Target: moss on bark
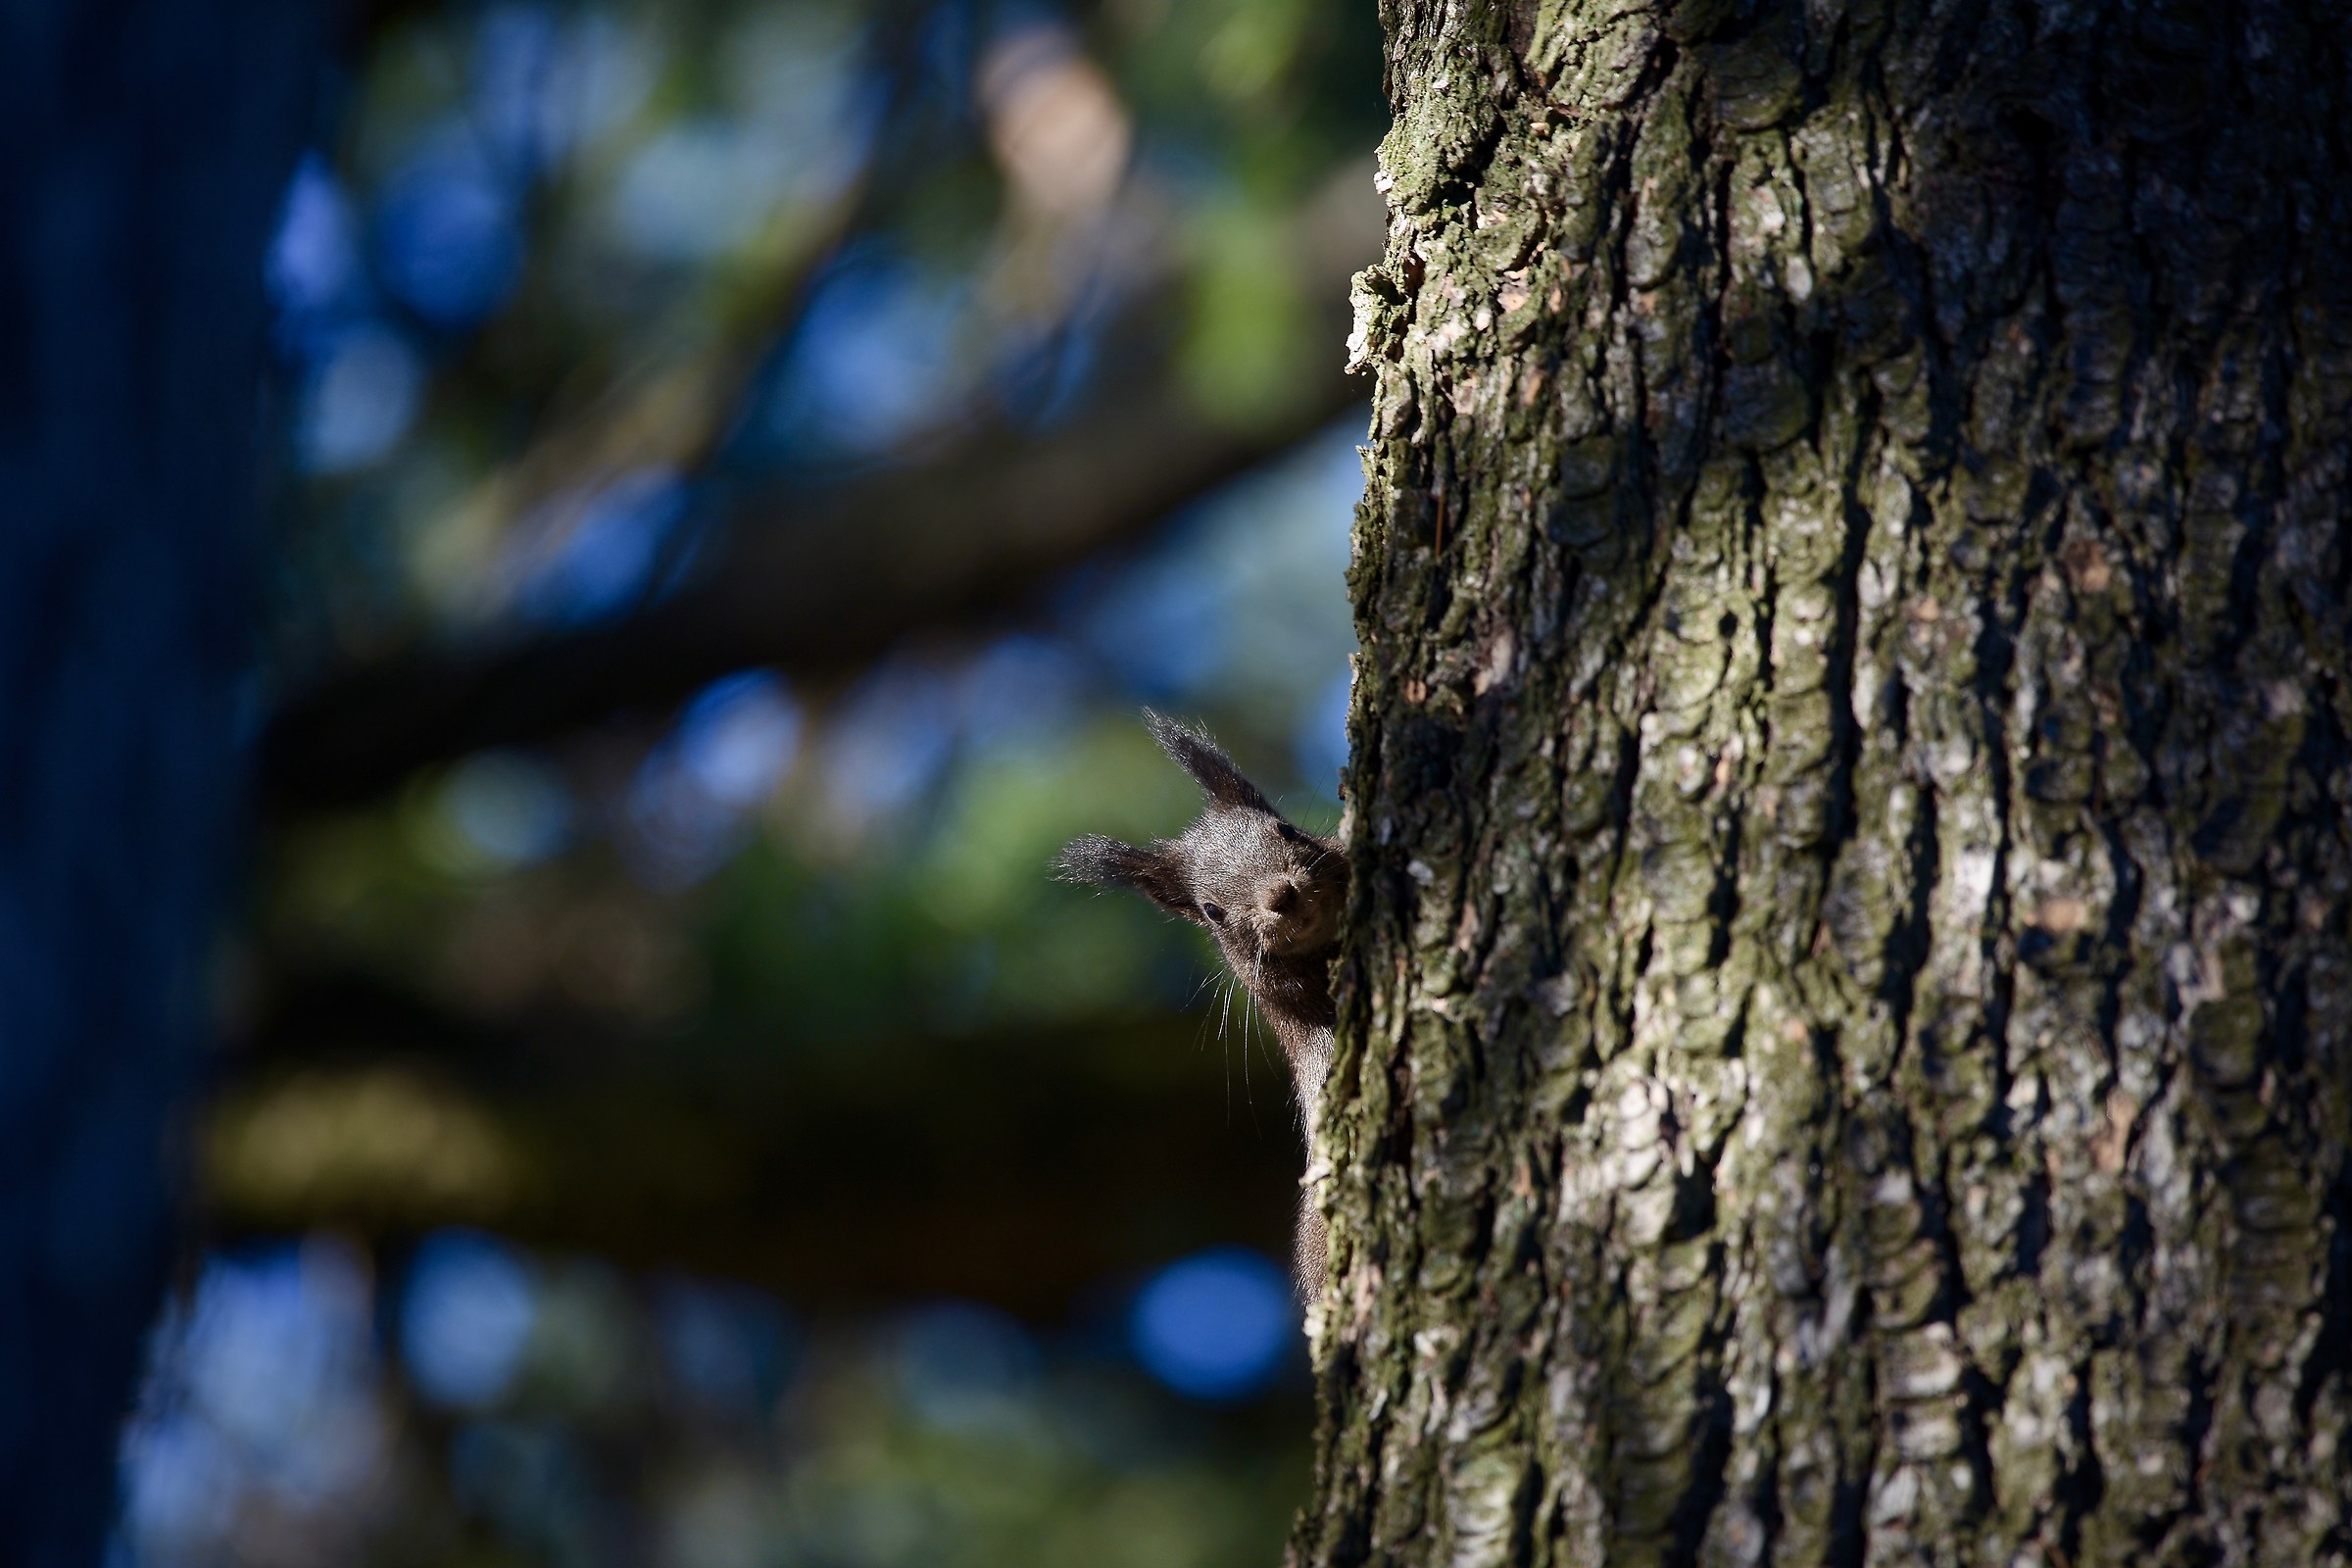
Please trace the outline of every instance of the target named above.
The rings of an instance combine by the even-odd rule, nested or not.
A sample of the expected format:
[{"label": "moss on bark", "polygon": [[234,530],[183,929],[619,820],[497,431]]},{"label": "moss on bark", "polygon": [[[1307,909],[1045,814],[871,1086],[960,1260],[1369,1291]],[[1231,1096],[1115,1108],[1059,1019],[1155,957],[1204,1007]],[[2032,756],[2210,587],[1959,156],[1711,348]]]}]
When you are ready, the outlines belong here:
[{"label": "moss on bark", "polygon": [[2352,1239],[2345,1168],[2352,1017],[2352,710],[2343,528],[2352,404],[2351,23],[2321,3],[1948,4],[1385,0],[1396,126],[1382,153],[1392,222],[1387,258],[1358,280],[1354,357],[1378,378],[1351,583],[1363,645],[1350,728],[1354,889],[1326,1131],[1332,1283],[1317,1314],[1320,1473],[1292,1552],[1305,1564],[2307,1563],[2352,1561]]}]

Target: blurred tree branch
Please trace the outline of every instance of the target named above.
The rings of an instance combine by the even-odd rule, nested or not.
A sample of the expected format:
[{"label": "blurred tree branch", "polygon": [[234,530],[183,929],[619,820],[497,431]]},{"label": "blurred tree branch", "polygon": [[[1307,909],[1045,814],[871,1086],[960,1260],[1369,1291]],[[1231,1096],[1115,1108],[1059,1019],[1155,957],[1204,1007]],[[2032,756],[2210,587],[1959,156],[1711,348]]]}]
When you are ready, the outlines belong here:
[{"label": "blurred tree branch", "polygon": [[808,1302],[856,1302],[916,1291],[964,1294],[1034,1314],[1054,1313],[1099,1280],[1213,1240],[1240,1238],[1279,1252],[1293,1200],[1291,1113],[1269,1061],[1252,1067],[1255,1104],[1245,1102],[1239,1065],[1202,1047],[1196,1017],[1158,1016],[970,1036],[883,1040],[841,1054],[813,1048],[726,1053],[726,1067],[680,1062],[674,1043],[621,1035],[589,1015],[528,1018],[495,1027],[457,1018],[378,984],[346,976],[288,988],[252,1041],[238,1081],[210,1111],[203,1144],[207,1219],[218,1231],[281,1233],[326,1226],[392,1242],[449,1223],[484,1224],[526,1244],[591,1250],[635,1268],[683,1268],[745,1279]]},{"label": "blurred tree branch", "polygon": [[[731,528],[707,567],[676,596],[618,620],[503,648],[418,658],[332,677],[280,712],[263,739],[259,785],[265,811],[281,815],[359,802],[383,791],[416,768],[489,746],[549,738],[630,709],[666,705],[731,669],[766,664],[817,681],[854,671],[906,634],[970,624],[1012,611],[1038,580],[1155,525],[1177,507],[1300,440],[1361,399],[1333,351],[1298,368],[1283,412],[1244,427],[1197,405],[1163,364],[1093,392],[1084,411],[1052,432],[1026,438],[996,430],[967,439],[932,465],[823,489],[754,487],[728,498]],[[1348,277],[1376,249],[1379,207],[1366,171],[1355,167],[1299,215],[1288,244],[1326,343],[1344,338]]]},{"label": "blurred tree branch", "polygon": [[[667,306],[633,356],[562,382],[525,449],[482,477],[452,508],[443,537],[479,576],[486,557],[528,516],[542,549],[559,548],[583,518],[604,482],[634,469],[660,467],[686,474],[702,470],[713,458],[758,370],[777,341],[801,316],[816,281],[849,240],[873,225],[893,174],[882,166],[914,153],[879,136],[846,180],[811,203],[781,209],[698,290]],[[876,27],[869,49],[884,86],[880,124],[904,124],[901,140],[921,138],[920,117],[900,115],[918,70],[912,47],[924,7],[909,0],[875,5]]]}]

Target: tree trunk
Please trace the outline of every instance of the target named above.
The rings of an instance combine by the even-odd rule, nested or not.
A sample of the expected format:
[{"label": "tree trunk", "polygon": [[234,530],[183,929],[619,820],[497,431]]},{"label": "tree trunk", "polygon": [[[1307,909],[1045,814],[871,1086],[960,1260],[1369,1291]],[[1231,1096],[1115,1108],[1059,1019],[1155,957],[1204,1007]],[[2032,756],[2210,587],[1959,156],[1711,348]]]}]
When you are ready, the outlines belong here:
[{"label": "tree trunk", "polygon": [[2352,380],[2346,11],[2319,0],[2106,4],[1384,0],[1396,125],[1383,153],[1393,217],[1387,260],[1359,280],[1357,354],[1379,376],[1352,582],[1362,642],[1348,776],[1356,871],[1326,1121],[1332,1281],[1318,1310],[1319,1486],[1293,1542],[1298,1563],[2289,1564],[2352,1561],[2352,1242],[2346,1175],[2352,695],[2343,531]]},{"label": "tree trunk", "polygon": [[263,250],[306,127],[326,6],[300,0],[52,0],[0,7],[0,1561],[75,1568],[97,1562],[115,1489],[115,1447],[166,1270],[173,1210],[166,1133],[195,1077],[206,1026],[206,959],[222,888],[235,790],[234,685],[250,655],[245,577],[264,322]]}]

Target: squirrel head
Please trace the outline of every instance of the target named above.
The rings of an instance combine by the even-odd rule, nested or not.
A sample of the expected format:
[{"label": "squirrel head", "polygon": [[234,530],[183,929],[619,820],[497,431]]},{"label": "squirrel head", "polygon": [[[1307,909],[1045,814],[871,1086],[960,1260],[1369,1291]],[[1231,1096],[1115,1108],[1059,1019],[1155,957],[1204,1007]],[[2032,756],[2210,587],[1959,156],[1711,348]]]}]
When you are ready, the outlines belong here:
[{"label": "squirrel head", "polygon": [[1348,862],[1337,840],[1306,833],[1286,820],[1207,736],[1147,709],[1145,721],[1163,749],[1202,788],[1207,804],[1203,813],[1181,836],[1140,847],[1100,835],[1083,836],[1063,849],[1056,865],[1064,881],[1133,888],[1168,911],[1208,928],[1233,970],[1271,1011],[1315,1015],[1329,1012],[1330,1001],[1324,967],[1336,947],[1348,879]]}]

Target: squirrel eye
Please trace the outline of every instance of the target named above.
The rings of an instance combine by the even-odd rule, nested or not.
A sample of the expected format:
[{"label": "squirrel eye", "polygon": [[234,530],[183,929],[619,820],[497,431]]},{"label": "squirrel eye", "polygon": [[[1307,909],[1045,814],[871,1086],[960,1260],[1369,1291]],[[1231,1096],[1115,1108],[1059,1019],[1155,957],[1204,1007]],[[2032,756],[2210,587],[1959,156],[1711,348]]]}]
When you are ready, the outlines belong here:
[{"label": "squirrel eye", "polygon": [[1200,906],[1203,915],[1212,923],[1222,923],[1225,917],[1225,912],[1221,906],[1211,901],[1200,901]]}]

